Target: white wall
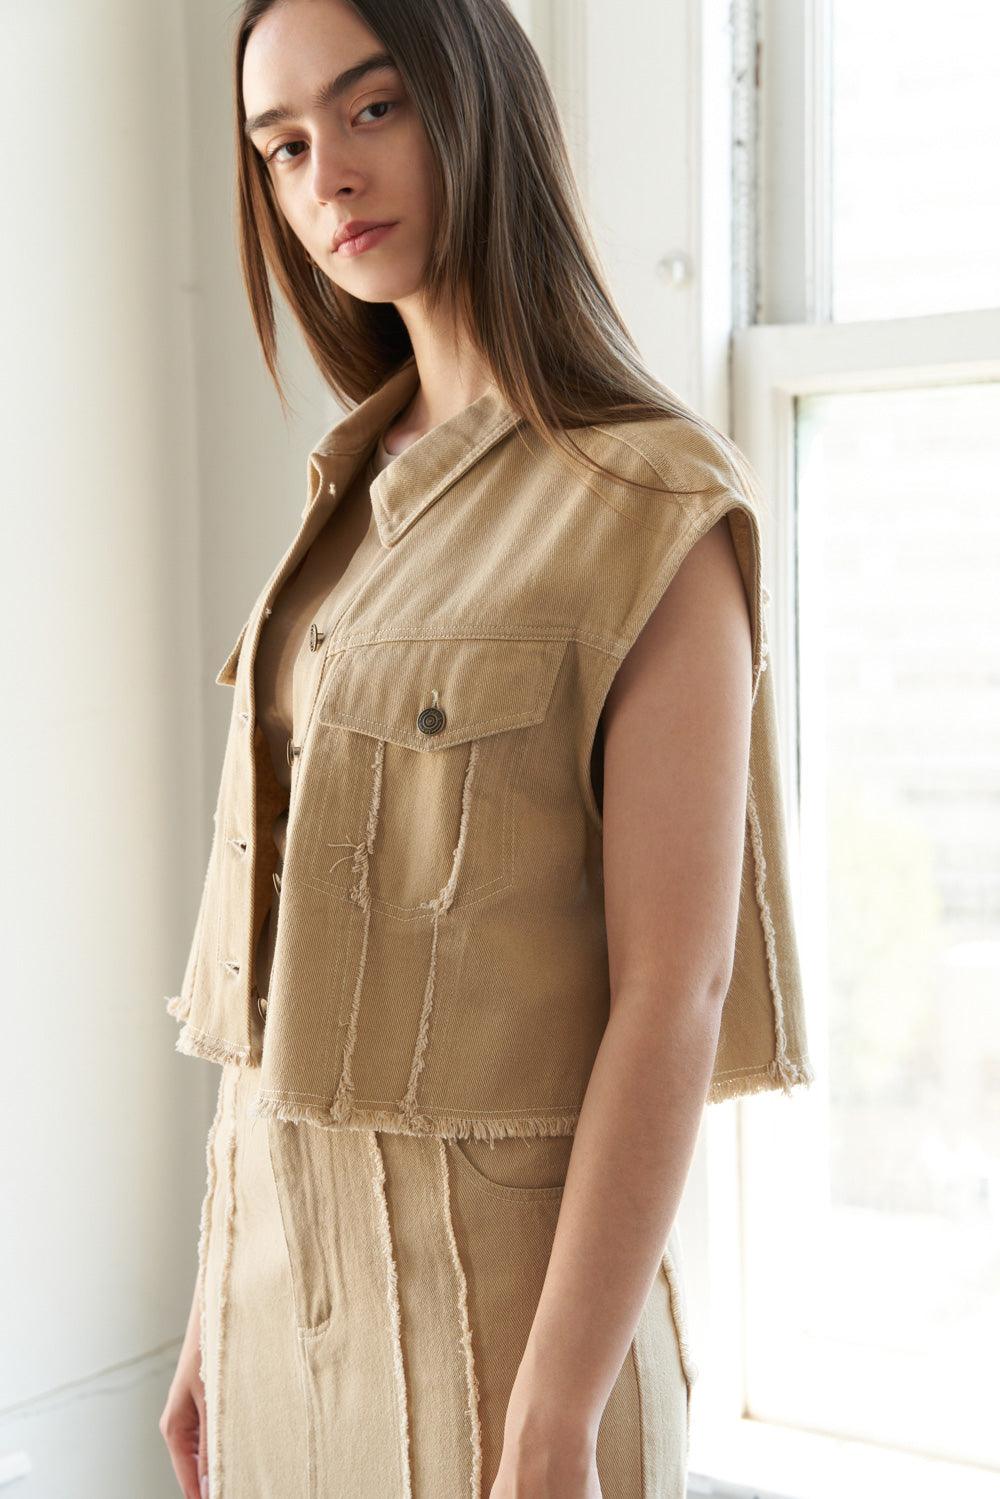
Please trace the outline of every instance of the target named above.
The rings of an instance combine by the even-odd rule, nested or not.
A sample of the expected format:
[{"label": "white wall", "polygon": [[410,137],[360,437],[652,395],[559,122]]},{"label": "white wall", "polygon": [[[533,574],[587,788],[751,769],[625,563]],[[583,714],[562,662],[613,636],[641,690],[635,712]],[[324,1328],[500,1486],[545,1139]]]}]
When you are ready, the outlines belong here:
[{"label": "white wall", "polygon": [[[44,6],[5,6],[0,91],[5,103],[0,386],[5,686],[2,1051],[4,1232],[0,1236],[0,1462],[24,1453],[32,1471],[9,1488],[24,1499],[153,1499],[178,1493],[157,1423],[182,1336],[194,1282],[205,1141],[219,1069],[173,1051],[177,1027],[162,1002],[179,987],[207,853],[229,695],[212,680],[303,504],[306,450],[334,413],[315,386],[303,427],[287,431],[255,350],[241,291],[233,235],[228,29],[231,3],[142,5],[130,0],[51,0]],[[306,390],[311,379],[289,348],[288,372]]]},{"label": "white wall", "polygon": [[[0,79],[6,109],[0,386],[6,689],[3,1027],[4,1231],[0,1239],[0,1466],[23,1455],[31,1470],[8,1490],[26,1499],[168,1499],[178,1493],[157,1425],[193,1292],[205,1145],[219,1069],[173,1052],[177,1027],[162,1002],[178,989],[203,876],[230,697],[213,679],[267,575],[299,521],[308,449],[337,415],[291,330],[281,351],[297,419],[286,427],[254,340],[240,280],[234,235],[230,58],[233,0],[49,0],[45,6],[5,7]],[[701,159],[701,126],[685,95],[700,64],[699,0],[632,0],[608,18],[596,0],[518,0],[556,83],[616,294],[654,368],[696,402],[706,368],[717,381],[718,361],[707,346],[705,309],[721,305],[699,278],[702,228],[686,166]],[[672,287],[656,266],[674,248],[692,254],[695,281]]]}]

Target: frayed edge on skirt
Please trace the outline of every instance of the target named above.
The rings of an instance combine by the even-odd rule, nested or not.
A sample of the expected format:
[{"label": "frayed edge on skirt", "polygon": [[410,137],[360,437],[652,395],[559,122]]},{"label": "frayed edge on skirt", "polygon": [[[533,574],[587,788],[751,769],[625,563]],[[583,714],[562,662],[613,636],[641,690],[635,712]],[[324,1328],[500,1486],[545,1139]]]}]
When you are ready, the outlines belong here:
[{"label": "frayed edge on skirt", "polygon": [[667,1245],[662,1256],[661,1261],[668,1287],[671,1314],[677,1338],[680,1361],[686,1388],[686,1424],[687,1440],[690,1445],[691,1438],[692,1400],[694,1386],[700,1371],[694,1356],[688,1332],[686,1300],[681,1282],[680,1272]]},{"label": "frayed edge on skirt", "polygon": [[481,1491],[482,1453],[482,1439],[479,1406],[480,1395],[476,1370],[471,1326],[468,1303],[468,1286],[455,1234],[451,1206],[451,1182],[446,1148],[442,1140],[438,1146],[438,1157],[441,1174],[445,1220],[452,1263],[456,1278],[458,1306],[461,1323],[461,1338],[465,1365],[471,1449],[471,1499],[479,1499]]},{"label": "frayed edge on skirt", "polygon": [[367,1136],[374,1163],[374,1185],[376,1202],[377,1230],[386,1268],[388,1301],[393,1343],[393,1360],[399,1412],[399,1435],[404,1487],[401,1499],[413,1499],[411,1466],[408,1395],[402,1345],[401,1313],[397,1271],[387,1202],[385,1164],[376,1132],[368,1132]]}]

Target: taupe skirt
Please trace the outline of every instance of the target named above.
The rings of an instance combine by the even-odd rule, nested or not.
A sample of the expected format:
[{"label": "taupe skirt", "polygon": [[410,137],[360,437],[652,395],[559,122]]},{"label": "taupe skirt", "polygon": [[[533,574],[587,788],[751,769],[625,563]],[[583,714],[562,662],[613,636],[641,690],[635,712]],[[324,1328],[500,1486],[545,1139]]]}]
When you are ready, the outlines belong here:
[{"label": "taupe skirt", "polygon": [[[259,1072],[229,1063],[221,1067],[217,1110],[207,1143],[208,1176],[199,1246],[203,1374],[211,1499],[487,1499],[499,1465],[508,1399],[539,1299],[554,1236],[573,1137],[485,1140],[418,1137],[373,1130],[330,1129],[249,1115]],[[675,1227],[598,1430],[597,1462],[604,1499],[684,1499],[693,1364],[687,1346],[679,1239]]]}]

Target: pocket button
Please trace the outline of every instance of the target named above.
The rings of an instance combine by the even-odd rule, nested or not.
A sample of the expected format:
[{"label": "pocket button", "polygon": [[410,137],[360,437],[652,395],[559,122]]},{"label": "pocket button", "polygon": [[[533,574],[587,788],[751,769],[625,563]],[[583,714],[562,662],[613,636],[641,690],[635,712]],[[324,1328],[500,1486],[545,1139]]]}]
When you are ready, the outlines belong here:
[{"label": "pocket button", "polygon": [[443,710],[432,706],[422,710],[417,717],[416,723],[419,730],[423,733],[429,735],[438,734],[446,725],[446,716]]}]

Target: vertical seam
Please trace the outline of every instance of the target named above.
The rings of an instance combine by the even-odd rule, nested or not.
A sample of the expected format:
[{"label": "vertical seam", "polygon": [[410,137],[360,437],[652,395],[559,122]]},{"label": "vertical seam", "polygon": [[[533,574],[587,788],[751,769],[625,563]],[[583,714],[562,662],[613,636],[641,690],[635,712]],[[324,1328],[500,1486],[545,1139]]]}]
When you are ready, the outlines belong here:
[{"label": "vertical seam", "polygon": [[210,1489],[214,1499],[222,1499],[223,1491],[222,1482],[221,1417],[224,1403],[225,1385],[223,1369],[227,1323],[228,1293],[234,1242],[233,1226],[235,1215],[236,1157],[238,1119],[235,1095],[240,1079],[239,1074],[234,1074],[232,1081],[234,1095],[231,1109],[232,1123],[227,1150],[227,1193],[224,1232],[223,1258],[220,1273],[218,1295],[216,1341],[216,1375],[215,1428],[212,1434],[212,1452]]},{"label": "vertical seam", "polygon": [[468,1308],[468,1287],[455,1236],[450,1203],[450,1180],[445,1139],[439,1136],[437,1140],[438,1156],[442,1175],[444,1215],[449,1247],[458,1285],[458,1307],[461,1325],[461,1337],[465,1358],[467,1389],[467,1405],[469,1416],[472,1453],[471,1476],[471,1499],[480,1499],[482,1457],[479,1412],[479,1394],[474,1362],[474,1354]]},{"label": "vertical seam", "polygon": [[404,1487],[400,1499],[412,1499],[409,1416],[406,1382],[402,1345],[400,1305],[398,1291],[398,1274],[394,1256],[385,1187],[385,1172],[384,1161],[376,1130],[366,1131],[375,1167],[375,1188],[378,1234],[386,1265],[388,1298],[393,1346],[393,1359],[399,1407],[399,1431]]},{"label": "vertical seam", "polygon": [[647,1452],[643,1381],[636,1348],[636,1335],[634,1335],[630,1344],[631,1359],[635,1375],[637,1392],[637,1404],[639,1423],[639,1445],[641,1484],[641,1499],[646,1499],[649,1489],[649,1457]]},{"label": "vertical seam", "polygon": [[786,1033],[784,1023],[784,1003],[778,976],[775,931],[766,892],[766,867],[761,828],[754,790],[752,769],[748,767],[747,804],[755,878],[755,894],[764,934],[774,1023],[775,1049],[774,1072],[779,1079],[786,1094],[791,1092],[795,1069],[789,1067]]},{"label": "vertical seam", "polygon": [[407,1090],[399,1106],[408,1119],[415,1109],[417,1081],[424,1064],[429,1030],[429,1021],[433,1003],[440,910],[435,908],[433,918],[430,960],[417,1039],[413,1056]]},{"label": "vertical seam", "polygon": [[478,760],[479,746],[478,741],[472,740],[463,783],[462,802],[458,840],[454,849],[449,877],[437,896],[421,904],[421,908],[433,910],[431,954],[417,1038],[412,1059],[407,1089],[401,1104],[404,1113],[409,1117],[415,1108],[417,1081],[425,1062],[433,1003],[439,923],[441,913],[450,909],[453,901],[465,849],[471,804],[471,789]]},{"label": "vertical seam", "polygon": [[226,1072],[220,1072],[215,1112],[208,1132],[206,1144],[206,1189],[202,1203],[200,1216],[198,1250],[197,1287],[199,1314],[199,1331],[200,1353],[199,1376],[204,1387],[206,1374],[205,1299],[208,1247],[211,1228],[212,1210],[217,1177],[214,1146],[222,1114],[226,1079]]},{"label": "vertical seam", "polygon": [[668,1287],[671,1315],[676,1333],[682,1370],[687,1387],[689,1407],[688,1415],[690,1427],[690,1400],[692,1389],[699,1372],[688,1335],[686,1311],[678,1271],[669,1248],[665,1247],[662,1259],[662,1264]]},{"label": "vertical seam", "polygon": [[350,1106],[349,1096],[354,1090],[352,1063],[365,970],[371,918],[371,900],[369,878],[371,857],[377,827],[381,793],[385,740],[378,740],[373,768],[372,790],[364,842],[356,844],[353,865],[355,878],[349,897],[364,910],[364,925],[361,950],[345,1045],[341,1074],[336,1094],[330,1112],[335,1119],[343,1118]]}]

